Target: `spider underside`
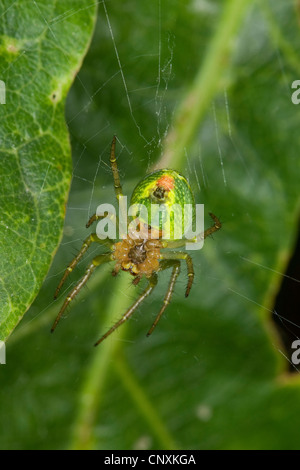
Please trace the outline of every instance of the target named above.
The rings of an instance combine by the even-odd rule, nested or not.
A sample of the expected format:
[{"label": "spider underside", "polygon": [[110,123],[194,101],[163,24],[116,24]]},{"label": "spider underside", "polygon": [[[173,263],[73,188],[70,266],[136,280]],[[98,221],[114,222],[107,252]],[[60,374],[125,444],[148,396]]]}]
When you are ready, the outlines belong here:
[{"label": "spider underside", "polygon": [[[158,281],[158,272],[168,269],[172,269],[169,285],[160,310],[147,334],[148,337],[153,331],[171,300],[176,280],[180,273],[181,261],[186,262],[188,280],[185,292],[185,297],[189,295],[194,279],[194,272],[192,259],[190,255],[183,251],[164,251],[165,248],[172,249],[184,246],[186,240],[180,242],[168,240],[145,238],[132,238],[129,234],[126,238],[116,242],[108,239],[103,240],[99,239],[96,233],[92,233],[85,240],[79,252],[67,267],[61,280],[55,292],[54,298],[56,299],[66,279],[93,242],[98,243],[105,246],[109,251],[96,256],[87,268],[85,273],[66,298],[51,328],[51,332],[54,331],[60,319],[68,306],[88,280],[97,267],[108,262],[116,262],[111,275],[116,276],[120,270],[127,271],[134,277],[133,284],[137,285],[144,276],[149,280],[145,289],[133,304],[123,315],[94,345],[97,346],[127,320],[128,320],[143,301],[153,290]],[[123,195],[115,153],[116,137],[114,137],[111,145],[110,160],[114,183],[115,192],[117,200]],[[202,235],[203,239],[220,229],[222,224],[214,214],[209,213],[214,223]],[[85,227],[90,227],[92,223],[102,218],[94,214],[89,220]],[[158,195],[165,194],[166,189],[158,187],[155,192]]]}]

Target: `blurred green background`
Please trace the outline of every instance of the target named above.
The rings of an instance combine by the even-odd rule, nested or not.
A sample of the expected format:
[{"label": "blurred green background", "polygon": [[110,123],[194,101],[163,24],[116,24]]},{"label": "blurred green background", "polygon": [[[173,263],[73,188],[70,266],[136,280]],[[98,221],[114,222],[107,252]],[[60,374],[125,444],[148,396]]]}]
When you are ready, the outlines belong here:
[{"label": "blurred green background", "polygon": [[[61,174],[62,181],[72,175],[62,241],[38,296],[6,344],[7,364],[0,367],[0,449],[173,449],[299,449],[300,440],[297,416],[300,411],[300,386],[298,373],[288,373],[290,360],[272,321],[272,313],[282,278],[295,245],[299,212],[299,188],[300,110],[291,101],[293,80],[300,79],[299,52],[299,4],[291,0],[253,2],[205,0],[140,2],[113,0],[99,4],[92,41],[66,100],[66,120],[70,134],[73,164],[71,173],[67,162],[70,155],[66,143]],[[151,338],[145,336],[159,308],[168,285],[168,272],[161,273],[158,287],[128,322],[96,349],[92,345],[136,298],[143,286],[131,287],[131,277],[125,273],[113,279],[108,266],[97,271],[52,335],[50,329],[63,298],[84,272],[89,260],[103,249],[94,246],[71,275],[59,300],[53,302],[53,294],[63,272],[89,232],[84,225],[101,202],[114,202],[114,194],[109,161],[110,143],[114,134],[118,136],[117,153],[124,191],[129,197],[136,183],[165,155],[169,167],[175,167],[188,177],[198,203],[205,203],[206,227],[210,224],[208,212],[214,212],[223,222],[222,230],[207,240],[202,251],[192,253],[195,269],[195,284],[188,299],[184,298],[187,271],[184,265],[171,304]],[[37,1],[26,10],[31,20],[23,29],[40,20],[50,45],[58,40],[61,51],[66,37],[81,61],[87,47],[96,9],[87,2],[59,2],[60,6],[47,11],[46,2]],[[16,18],[16,7],[1,2],[3,35]],[[49,212],[49,222],[60,224],[53,239],[53,250],[59,239],[64,216]],[[68,183],[64,183],[59,206],[62,215]],[[48,258],[39,272],[41,284],[50,263]],[[54,49],[51,66],[55,70],[58,55]]]}]

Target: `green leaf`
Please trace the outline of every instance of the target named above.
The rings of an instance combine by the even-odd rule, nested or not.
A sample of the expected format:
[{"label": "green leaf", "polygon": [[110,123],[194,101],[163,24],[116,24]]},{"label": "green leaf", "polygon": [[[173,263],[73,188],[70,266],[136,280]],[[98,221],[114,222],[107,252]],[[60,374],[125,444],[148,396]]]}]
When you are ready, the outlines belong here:
[{"label": "green leaf", "polygon": [[27,2],[20,0],[13,3],[6,1],[0,1],[0,52],[1,56],[0,77],[5,88],[6,103],[0,105],[0,201],[1,207],[0,230],[0,270],[1,274],[0,289],[0,337],[3,341],[16,326],[36,296],[46,275],[60,239],[65,213],[65,205],[71,178],[71,153],[68,133],[64,116],[66,95],[77,72],[90,39],[94,21],[95,7],[88,2],[70,1],[39,1]]},{"label": "green leaf", "polygon": [[[1,448],[24,449],[68,448],[129,449],[299,449],[297,414],[300,410],[299,373],[289,374],[289,353],[285,351],[272,319],[275,300],[296,241],[299,212],[299,109],[291,100],[291,83],[300,76],[297,56],[300,44],[297,16],[293,2],[256,2],[240,1],[137,2],[116,0],[99,4],[98,19],[93,40],[79,75],[68,96],[66,118],[70,130],[74,163],[72,185],[67,207],[63,242],[37,299],[7,343],[6,364],[0,371]],[[158,287],[131,319],[96,349],[92,345],[124,312],[142,290],[142,286],[133,287],[127,272],[114,278],[110,275],[111,265],[97,270],[53,335],[49,331],[63,299],[82,274],[91,259],[101,248],[93,247],[72,273],[59,302],[52,302],[53,294],[63,272],[87,235],[85,224],[100,203],[115,201],[109,162],[109,146],[114,134],[118,136],[117,153],[124,191],[129,197],[137,182],[153,167],[169,166],[178,168],[189,178],[197,202],[205,204],[205,214],[211,211],[219,216],[223,223],[222,230],[206,241],[202,250],[192,253],[196,277],[189,297],[185,300],[186,271],[184,265],[171,303],[152,336],[144,337],[160,307],[169,282],[169,272],[160,273]],[[62,28],[69,30],[67,10],[61,18]],[[14,180],[8,175],[4,182],[12,185]],[[40,172],[39,189],[46,175]],[[48,26],[57,15],[47,17]],[[28,185],[37,181],[30,176]]]}]

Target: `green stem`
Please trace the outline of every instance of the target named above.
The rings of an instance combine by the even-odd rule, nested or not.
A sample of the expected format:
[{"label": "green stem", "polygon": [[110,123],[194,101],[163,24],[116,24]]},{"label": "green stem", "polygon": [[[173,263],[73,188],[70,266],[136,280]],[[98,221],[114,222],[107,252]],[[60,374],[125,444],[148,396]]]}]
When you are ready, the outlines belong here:
[{"label": "green stem", "polygon": [[218,90],[222,76],[223,71],[227,68],[234,43],[234,39],[236,32],[242,21],[250,0],[228,0],[225,4],[224,9],[214,36],[211,41],[202,64],[190,89],[178,109],[175,118],[173,126],[166,138],[164,148],[163,156],[157,163],[154,169],[170,167],[180,169],[182,161],[185,157],[185,150],[194,135],[196,130],[204,116],[207,109],[210,105],[214,96]]},{"label": "green stem", "polygon": [[119,353],[114,362],[114,368],[120,377],[125,388],[128,392],[133,401],[152,430],[161,444],[161,448],[165,450],[176,450],[176,445],[172,437],[169,433],[157,412],[153,403],[149,400],[127,363]]},{"label": "green stem", "polygon": [[[95,442],[93,433],[95,424],[99,416],[99,411],[103,397],[104,388],[107,382],[109,370],[111,366],[111,360],[120,345],[120,340],[124,335],[126,325],[123,325],[113,336],[107,339],[95,349],[95,352],[87,369],[81,391],[79,393],[79,412],[74,427],[73,440],[71,444],[71,449],[91,449],[95,448]],[[128,287],[128,276],[123,276],[121,272],[116,281],[116,288],[107,308],[108,314],[104,321],[102,314],[101,323],[102,329],[116,320],[116,315],[121,315],[123,311],[132,303],[133,286]],[[127,293],[120,298],[120,293]],[[100,331],[99,337],[102,335]]]},{"label": "green stem", "polygon": [[270,37],[272,41],[274,48],[282,52],[286,61],[287,61],[292,69],[294,69],[295,73],[300,74],[299,55],[293,44],[290,43],[285,37],[268,2],[260,2],[259,6],[267,21],[269,27]]},{"label": "green stem", "polygon": [[[122,326],[114,335],[117,335],[117,339],[112,337],[107,339],[97,347],[89,365],[88,365],[82,387],[79,393],[78,415],[74,426],[73,439],[71,443],[71,449],[93,449],[97,446],[94,437],[94,428],[99,418],[99,412],[103,399],[103,395],[111,366],[114,367],[120,377],[125,388],[154,433],[164,449],[175,449],[176,445],[165,427],[154,406],[147,397],[128,366],[122,358],[120,354],[116,354],[121,344],[120,339],[124,337],[125,329],[126,324]],[[122,313],[132,302],[132,295],[134,286],[128,287],[128,276],[120,274],[116,280],[118,283],[115,290],[118,294],[111,299],[107,308],[108,314],[105,320],[101,319],[102,329],[109,324],[115,321],[117,312]],[[120,300],[119,292],[127,292]]]}]

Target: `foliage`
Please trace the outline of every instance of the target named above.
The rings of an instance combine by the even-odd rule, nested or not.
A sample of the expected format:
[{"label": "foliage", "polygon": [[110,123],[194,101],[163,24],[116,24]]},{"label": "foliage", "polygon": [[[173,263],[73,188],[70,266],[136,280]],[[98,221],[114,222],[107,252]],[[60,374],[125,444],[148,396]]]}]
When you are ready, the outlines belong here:
[{"label": "foliage", "polygon": [[[98,17],[91,45],[67,98],[66,117],[72,143],[73,167],[64,116],[65,97],[86,51],[92,33],[96,7],[88,1],[1,1],[0,0],[1,56],[0,78],[7,84],[7,105],[1,105],[0,222],[1,278],[0,338],[7,338],[38,293],[61,237],[65,203],[72,175],[72,187],[67,207],[63,241],[37,298],[7,342],[7,364],[0,369],[1,448],[15,448],[186,449],[298,449],[297,414],[300,409],[298,374],[291,377],[278,336],[270,317],[285,268],[294,248],[299,210],[299,110],[291,101],[291,83],[300,76],[298,57],[299,35],[296,7],[293,2],[240,1],[137,2],[116,0],[98,5]],[[130,285],[131,278],[124,273],[114,280],[107,269],[97,271],[53,336],[48,333],[62,301],[53,302],[53,293],[64,269],[86,236],[85,224],[100,202],[114,201],[112,179],[108,164],[110,142],[115,133],[118,137],[118,161],[127,195],[152,167],[172,166],[187,176],[197,199],[223,220],[223,229],[205,242],[203,250],[192,254],[196,269],[196,281],[189,298],[184,299],[185,275],[184,266],[172,302],[151,338],[145,337],[167,288],[168,274],[163,273],[156,291],[132,319],[95,350],[92,345],[133,300],[140,288]],[[71,276],[69,287],[77,280],[98,248],[94,248]]]}]

